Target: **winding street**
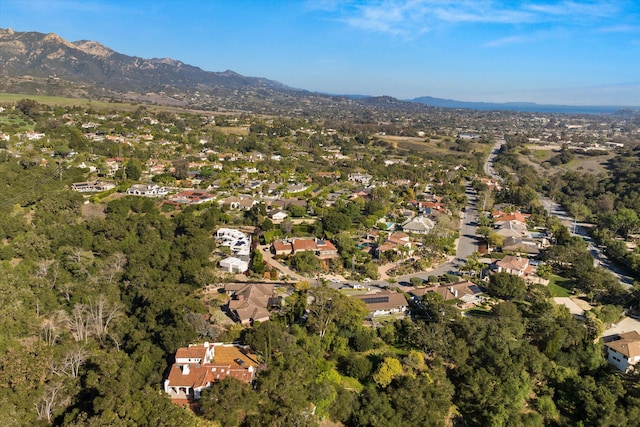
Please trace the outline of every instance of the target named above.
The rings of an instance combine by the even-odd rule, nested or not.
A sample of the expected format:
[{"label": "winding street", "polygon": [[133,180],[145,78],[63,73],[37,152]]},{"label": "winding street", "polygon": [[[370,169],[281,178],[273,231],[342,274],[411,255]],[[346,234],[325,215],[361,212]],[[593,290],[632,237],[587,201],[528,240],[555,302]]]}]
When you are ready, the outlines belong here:
[{"label": "winding street", "polygon": [[[600,266],[611,272],[615,276],[616,276],[622,285],[628,288],[633,284],[633,278],[625,274],[605,256],[602,250],[598,247],[584,228],[574,222],[574,218],[557,203],[548,197],[538,194],[539,199],[542,205],[549,214],[558,218],[561,222],[567,226],[571,234],[582,238],[587,244],[587,249],[594,259],[594,266]],[[502,180],[495,172],[493,166],[493,162],[495,158],[505,141],[500,139],[495,145],[490,154],[484,166],[485,174],[496,180]]]}]

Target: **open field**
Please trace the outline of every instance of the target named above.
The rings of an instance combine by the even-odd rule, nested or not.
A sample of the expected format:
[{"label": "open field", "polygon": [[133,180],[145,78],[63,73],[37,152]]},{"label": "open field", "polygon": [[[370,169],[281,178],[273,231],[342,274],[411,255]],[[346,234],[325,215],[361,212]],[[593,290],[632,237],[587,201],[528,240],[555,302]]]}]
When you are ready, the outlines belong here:
[{"label": "open field", "polygon": [[249,127],[227,126],[229,127],[222,126],[218,127],[216,125],[215,130],[225,134],[240,135],[248,135],[249,133]]},{"label": "open field", "polygon": [[[71,98],[55,96],[24,94],[0,93],[0,103],[13,103],[23,99],[32,99],[38,103],[53,106],[76,106],[101,110],[136,111],[140,106],[152,111],[186,112],[203,113],[199,110],[192,110],[188,108],[162,105],[155,105],[142,102],[113,102],[82,98]],[[242,133],[241,129],[234,133]],[[225,114],[216,112],[215,114]]]},{"label": "open field", "polygon": [[[428,152],[444,154],[455,154],[458,153],[450,148],[457,144],[449,138],[445,139],[426,139],[422,137],[396,136],[388,135],[378,135],[377,138],[389,143],[396,149],[407,150],[411,150],[419,152],[428,151]],[[471,151],[488,153],[491,147],[485,144],[471,143]]]},{"label": "open field", "polygon": [[550,145],[546,146],[528,145],[529,154],[520,156],[522,161],[534,167],[540,173],[553,175],[557,173],[563,173],[567,171],[576,171],[586,173],[598,174],[606,172],[606,166],[609,160],[615,156],[615,152],[612,151],[602,155],[594,156],[587,156],[579,154],[575,154],[573,159],[569,163],[557,166],[550,166],[547,162],[559,153],[561,147]]}]

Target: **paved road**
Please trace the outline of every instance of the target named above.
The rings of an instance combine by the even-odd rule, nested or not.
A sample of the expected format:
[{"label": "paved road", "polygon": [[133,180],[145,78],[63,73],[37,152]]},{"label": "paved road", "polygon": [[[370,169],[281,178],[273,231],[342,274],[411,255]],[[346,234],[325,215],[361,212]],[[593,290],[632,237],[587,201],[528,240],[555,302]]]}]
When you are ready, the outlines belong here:
[{"label": "paved road", "polygon": [[471,186],[467,185],[466,190],[466,194],[468,201],[467,205],[462,217],[460,231],[460,236],[458,240],[457,253],[457,258],[460,260],[464,260],[471,256],[473,253],[478,251],[477,224],[478,219],[477,200],[477,196]]},{"label": "paved road", "polygon": [[493,168],[493,162],[505,141],[504,139],[499,139],[494,146],[488,157],[488,158],[484,165],[484,170],[485,174],[497,180],[501,179],[495,172]]},{"label": "paved road", "polygon": [[[598,265],[608,270],[617,277],[624,286],[628,287],[633,284],[633,278],[626,275],[610,261],[598,247],[584,228],[574,222],[574,219],[557,203],[545,196],[539,195],[540,202],[550,215],[556,216],[562,222],[567,226],[572,235],[576,235],[582,237],[588,245],[587,249],[594,259],[594,265]],[[496,174],[493,168],[493,162],[497,153],[505,142],[504,140],[499,140],[494,147],[484,166],[485,173],[495,179],[500,180],[501,178]]]},{"label": "paved road", "polygon": [[586,229],[575,223],[574,218],[569,215],[560,205],[547,197],[540,195],[539,198],[543,206],[549,214],[555,216],[563,222],[568,228],[572,235],[581,237],[587,244],[587,249],[594,259],[594,266],[600,266],[610,271],[625,287],[630,287],[634,282],[633,278],[625,274],[622,270],[612,263],[600,248],[598,247],[589,234]]}]

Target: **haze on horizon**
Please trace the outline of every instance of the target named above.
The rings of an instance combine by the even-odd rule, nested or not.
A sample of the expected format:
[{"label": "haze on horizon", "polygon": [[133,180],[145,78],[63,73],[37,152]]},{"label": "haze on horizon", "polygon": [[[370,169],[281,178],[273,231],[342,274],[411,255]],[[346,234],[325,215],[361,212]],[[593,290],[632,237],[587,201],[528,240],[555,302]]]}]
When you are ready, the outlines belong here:
[{"label": "haze on horizon", "polygon": [[53,32],[70,41],[93,40],[124,54],[146,58],[169,57],[208,71],[232,70],[246,76],[265,77],[299,89],[336,94],[388,95],[401,99],[429,96],[466,101],[501,102],[534,102],[543,104],[640,106],[640,6],[637,2],[612,0],[572,1],[378,0],[240,1],[62,0],[3,0],[0,4],[0,27],[21,31]]}]

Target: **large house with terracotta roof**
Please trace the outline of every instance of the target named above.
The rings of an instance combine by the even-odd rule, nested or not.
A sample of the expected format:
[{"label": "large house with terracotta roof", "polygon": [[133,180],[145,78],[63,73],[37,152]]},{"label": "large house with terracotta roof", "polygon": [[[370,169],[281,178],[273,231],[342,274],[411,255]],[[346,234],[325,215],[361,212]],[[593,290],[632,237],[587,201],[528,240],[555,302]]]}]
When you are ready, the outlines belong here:
[{"label": "large house with terracotta roof", "polygon": [[254,379],[255,373],[259,364],[256,355],[249,347],[232,344],[206,342],[202,344],[194,344],[178,349],[175,356],[175,361],[164,383],[164,390],[175,403],[186,405],[200,399],[201,392],[216,382],[228,377],[232,377],[246,383],[251,383]]},{"label": "large house with terracotta roof", "polygon": [[294,255],[297,253],[308,251],[313,252],[321,259],[325,259],[337,257],[338,253],[337,248],[329,241],[324,239],[306,238],[293,238],[286,240],[279,240],[272,242],[271,251],[275,256],[283,256]]}]

